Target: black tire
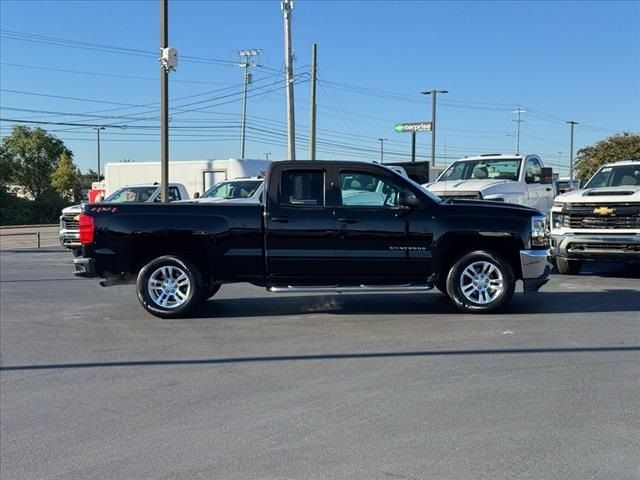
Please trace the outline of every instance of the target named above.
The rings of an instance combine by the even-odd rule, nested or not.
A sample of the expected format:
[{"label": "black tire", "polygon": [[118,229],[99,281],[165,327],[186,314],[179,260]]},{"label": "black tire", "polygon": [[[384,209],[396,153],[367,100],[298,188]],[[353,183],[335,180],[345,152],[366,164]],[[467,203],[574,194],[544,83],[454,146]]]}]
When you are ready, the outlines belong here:
[{"label": "black tire", "polygon": [[[516,277],[510,264],[499,252],[480,250],[470,252],[462,256],[454,262],[447,276],[447,293],[458,309],[466,313],[487,313],[495,311],[506,305],[512,298],[515,288]],[[473,277],[469,272],[475,273]]]},{"label": "black tire", "polygon": [[[164,318],[177,318],[184,317],[200,303],[204,292],[202,278],[196,267],[189,262],[174,256],[162,256],[151,261],[142,268],[138,275],[136,285],[138,298],[141,304],[148,312],[157,317]],[[152,288],[152,284],[156,284],[156,288]]]},{"label": "black tire", "polygon": [[220,289],[221,288],[221,284],[211,284],[206,287],[206,291],[204,295],[204,299],[209,299],[215,295]]},{"label": "black tire", "polygon": [[582,260],[569,259],[561,257],[556,257],[556,265],[558,269],[559,273],[569,275],[575,275],[579,274],[582,264]]}]

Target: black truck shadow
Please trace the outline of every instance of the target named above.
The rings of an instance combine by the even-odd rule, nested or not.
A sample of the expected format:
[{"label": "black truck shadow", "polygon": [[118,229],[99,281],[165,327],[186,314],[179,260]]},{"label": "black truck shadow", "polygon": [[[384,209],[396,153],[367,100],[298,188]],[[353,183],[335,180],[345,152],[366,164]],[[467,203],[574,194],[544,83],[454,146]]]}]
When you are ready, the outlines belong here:
[{"label": "black truck shadow", "polygon": [[[358,294],[310,296],[278,296],[254,298],[212,299],[206,302],[190,317],[195,318],[233,318],[296,315],[314,313],[329,313],[345,315],[396,315],[411,314],[434,315],[448,315],[460,313],[444,295],[412,293],[413,294]],[[505,315],[517,315],[601,312],[640,312],[640,290],[628,289],[618,289],[598,292],[539,292],[533,295],[515,294],[510,305],[499,313]]]}]

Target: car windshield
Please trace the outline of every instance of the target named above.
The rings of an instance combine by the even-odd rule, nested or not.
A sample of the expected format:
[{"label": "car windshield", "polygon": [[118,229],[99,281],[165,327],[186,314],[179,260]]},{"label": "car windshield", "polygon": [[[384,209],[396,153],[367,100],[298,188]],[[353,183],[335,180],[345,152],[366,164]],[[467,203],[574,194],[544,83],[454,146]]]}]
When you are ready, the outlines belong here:
[{"label": "car windshield", "polygon": [[473,161],[469,160],[456,161],[445,170],[436,181],[459,180],[482,179],[504,179],[518,181],[521,163],[521,159],[517,158],[507,159],[502,158],[500,159],[481,159]]},{"label": "car windshield", "polygon": [[604,167],[599,170],[589,181],[585,186],[585,188],[611,187],[626,186],[640,186],[640,162],[638,163],[625,165]]},{"label": "car windshield", "polygon": [[235,198],[247,198],[252,196],[263,182],[263,180],[243,180],[239,181],[224,181],[215,185],[203,194],[201,198],[222,198],[226,199]]},{"label": "car windshield", "polygon": [[157,189],[157,186],[141,186],[139,187],[124,187],[117,190],[106,198],[103,202],[114,203],[147,202]]}]

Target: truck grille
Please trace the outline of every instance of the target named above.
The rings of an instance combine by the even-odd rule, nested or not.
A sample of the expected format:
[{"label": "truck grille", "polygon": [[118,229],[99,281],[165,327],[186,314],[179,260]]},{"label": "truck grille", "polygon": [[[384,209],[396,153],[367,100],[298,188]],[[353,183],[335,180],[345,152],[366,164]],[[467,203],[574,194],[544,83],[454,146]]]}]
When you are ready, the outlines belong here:
[{"label": "truck grille", "polygon": [[63,228],[69,230],[78,230],[79,228],[79,222],[72,217],[67,217],[63,216],[61,220],[61,228]]},{"label": "truck grille", "polygon": [[565,206],[563,210],[565,217],[563,223],[565,227],[579,229],[640,229],[640,204],[623,203],[609,204],[593,203],[595,204],[570,204]]},{"label": "truck grille", "polygon": [[436,194],[441,198],[444,199],[482,199],[482,196],[480,192],[445,192]]}]

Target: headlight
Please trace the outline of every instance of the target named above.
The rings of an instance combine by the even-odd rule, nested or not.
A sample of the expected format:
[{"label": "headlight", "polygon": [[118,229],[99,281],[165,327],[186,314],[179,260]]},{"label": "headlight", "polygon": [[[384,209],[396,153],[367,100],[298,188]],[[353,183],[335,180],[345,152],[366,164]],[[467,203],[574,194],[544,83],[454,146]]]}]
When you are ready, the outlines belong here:
[{"label": "headlight", "polygon": [[548,247],[548,235],[547,216],[532,216],[531,219],[531,226],[530,241],[531,247]]},{"label": "headlight", "polygon": [[560,202],[554,201],[553,203],[553,207],[551,208],[558,208],[563,209],[565,205],[565,202]]},{"label": "headlight", "polygon": [[556,213],[553,213],[551,217],[552,221],[552,225],[553,229],[558,229],[563,228],[565,215]]}]

